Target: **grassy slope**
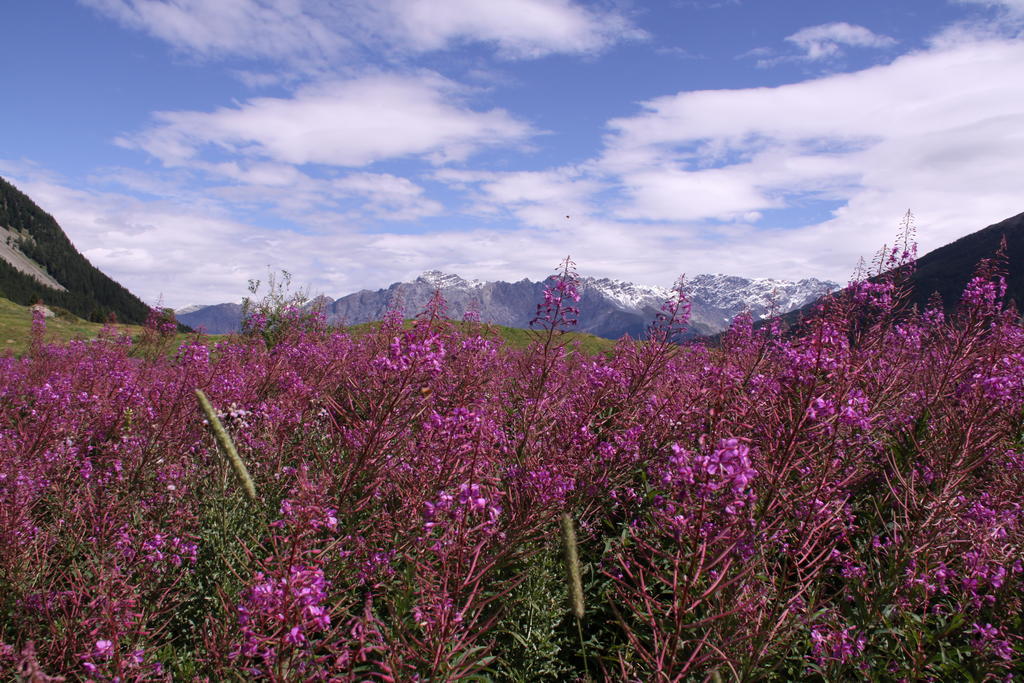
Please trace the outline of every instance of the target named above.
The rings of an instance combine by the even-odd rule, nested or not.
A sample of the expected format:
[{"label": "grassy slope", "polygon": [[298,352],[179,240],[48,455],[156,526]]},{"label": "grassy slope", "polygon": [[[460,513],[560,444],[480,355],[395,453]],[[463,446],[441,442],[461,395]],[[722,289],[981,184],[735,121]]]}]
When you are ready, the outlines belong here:
[{"label": "grassy slope", "polygon": [[[484,335],[497,334],[509,347],[519,349],[526,347],[538,337],[540,333],[535,330],[508,327],[490,324],[477,324],[454,321],[451,323],[458,328],[466,331],[475,330]],[[567,334],[569,344],[578,342],[580,351],[592,355],[602,353],[610,353],[614,348],[616,341],[584,333],[572,332]],[[348,328],[352,334],[357,335],[363,334],[379,325],[378,321],[355,325]],[[413,321],[406,321],[407,328]]]},{"label": "grassy slope", "polygon": [[[16,355],[22,354],[27,348],[31,330],[32,315],[30,307],[22,306],[0,297],[0,355],[10,350]],[[66,312],[60,312],[58,316],[47,319],[47,340],[53,342],[64,342],[73,339],[91,339],[97,336],[103,325],[86,321]],[[529,330],[497,326],[481,326],[494,331],[512,348],[523,348],[533,340],[536,333]],[[588,354],[608,353],[614,346],[614,341],[580,333],[569,333],[571,342],[579,341],[581,351]],[[142,333],[142,327],[135,325],[116,325],[117,328],[134,337]],[[365,333],[374,323],[368,323],[350,328],[354,334]],[[177,342],[180,343],[195,336],[193,334],[178,334]],[[221,339],[224,335],[208,335],[207,338],[214,340]],[[465,323],[453,323],[460,327],[466,328]]]},{"label": "grassy slope", "polygon": [[[21,354],[27,348],[31,330],[32,314],[30,307],[20,305],[0,296],[0,352],[12,351],[16,354]],[[47,319],[47,341],[60,342],[75,339],[84,339],[95,338],[103,325],[96,323],[91,323],[66,312],[60,312],[57,316]],[[116,326],[133,335],[138,334],[141,330],[140,326],[126,325]]]}]

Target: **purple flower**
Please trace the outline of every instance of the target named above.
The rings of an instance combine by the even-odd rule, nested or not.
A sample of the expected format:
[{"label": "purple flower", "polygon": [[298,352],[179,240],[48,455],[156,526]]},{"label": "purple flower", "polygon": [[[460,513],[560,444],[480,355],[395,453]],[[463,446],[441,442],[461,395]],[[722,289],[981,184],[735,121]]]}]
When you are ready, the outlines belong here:
[{"label": "purple flower", "polygon": [[96,657],[103,659],[108,658],[113,654],[113,643],[109,640],[97,640],[92,654]]}]

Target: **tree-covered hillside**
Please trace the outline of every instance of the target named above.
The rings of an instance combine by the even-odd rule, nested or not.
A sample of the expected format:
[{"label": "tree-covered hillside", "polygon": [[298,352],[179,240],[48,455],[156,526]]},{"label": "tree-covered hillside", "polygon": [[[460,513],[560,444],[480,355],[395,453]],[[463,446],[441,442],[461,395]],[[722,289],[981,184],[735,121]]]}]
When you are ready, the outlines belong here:
[{"label": "tree-covered hillside", "polygon": [[39,301],[64,308],[81,317],[96,321],[106,320],[112,312],[121,322],[144,323],[149,310],[148,306],[125,288],[97,269],[76,249],[54,218],[39,207],[27,196],[4,179],[0,177],[0,226],[17,234],[14,246],[27,257],[41,266],[57,281],[68,290],[63,292],[43,284],[0,258],[0,294],[13,301],[25,305]]}]

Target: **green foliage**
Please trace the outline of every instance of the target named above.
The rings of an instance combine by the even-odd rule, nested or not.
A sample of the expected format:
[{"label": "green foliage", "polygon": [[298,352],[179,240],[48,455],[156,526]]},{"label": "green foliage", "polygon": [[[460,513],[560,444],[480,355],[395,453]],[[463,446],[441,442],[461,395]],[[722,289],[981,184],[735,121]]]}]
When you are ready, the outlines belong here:
[{"label": "green foliage", "polygon": [[510,673],[510,681],[529,683],[533,681],[567,680],[573,676],[572,656],[580,649],[576,639],[575,627],[566,607],[565,569],[561,557],[561,547],[556,543],[549,543],[516,568],[526,577],[507,597],[502,605],[503,616],[496,630],[497,644],[495,653],[501,669]]},{"label": "green foliage", "polygon": [[251,295],[242,300],[242,334],[262,336],[269,348],[275,346],[293,334],[299,332],[320,332],[326,329],[324,318],[320,306],[309,298],[308,289],[292,290],[292,274],[282,269],[280,276],[270,273],[268,277],[266,293],[258,298],[262,283],[258,278],[249,280],[248,288]]},{"label": "green foliage", "polygon": [[222,488],[208,496],[200,510],[198,537],[199,551],[194,571],[183,573],[182,586],[189,598],[172,610],[166,625],[168,632],[165,660],[174,680],[188,680],[203,664],[196,658],[205,648],[205,639],[217,636],[210,631],[210,624],[237,619],[232,609],[245,585],[244,577],[251,575],[254,561],[251,549],[259,547],[261,539],[276,510],[270,506],[250,503],[242,491]]}]

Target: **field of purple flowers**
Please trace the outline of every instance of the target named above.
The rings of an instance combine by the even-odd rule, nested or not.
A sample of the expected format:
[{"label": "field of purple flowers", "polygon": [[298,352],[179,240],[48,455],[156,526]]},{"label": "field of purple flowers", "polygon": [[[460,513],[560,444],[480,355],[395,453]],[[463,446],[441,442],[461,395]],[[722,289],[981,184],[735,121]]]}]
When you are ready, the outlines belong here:
[{"label": "field of purple flowers", "polygon": [[[954,314],[903,307],[908,262],[894,256],[885,276],[853,283],[790,333],[740,317],[717,346],[675,344],[688,313],[684,292],[668,303],[642,343],[625,339],[608,356],[589,356],[563,342],[574,318],[575,277],[568,261],[538,308],[536,340],[527,350],[511,350],[479,323],[452,325],[439,297],[407,328],[398,313],[361,337],[328,328],[315,316],[277,307],[252,313],[246,335],[213,345],[198,339],[168,353],[171,328],[155,317],[141,342],[109,335],[96,341],[46,345],[38,329],[30,354],[0,359],[0,677],[28,680],[509,680],[1005,680],[1024,670],[1024,327],[1016,310],[1005,309],[998,259],[982,264]],[[231,437],[238,459],[229,458],[215,436],[217,422]],[[208,396],[218,419],[205,419],[195,389]]]}]

